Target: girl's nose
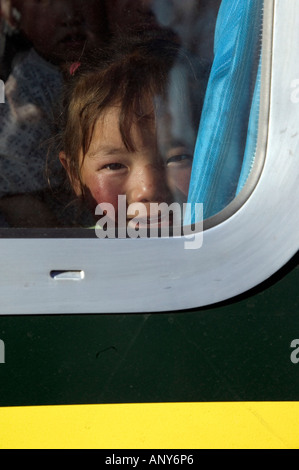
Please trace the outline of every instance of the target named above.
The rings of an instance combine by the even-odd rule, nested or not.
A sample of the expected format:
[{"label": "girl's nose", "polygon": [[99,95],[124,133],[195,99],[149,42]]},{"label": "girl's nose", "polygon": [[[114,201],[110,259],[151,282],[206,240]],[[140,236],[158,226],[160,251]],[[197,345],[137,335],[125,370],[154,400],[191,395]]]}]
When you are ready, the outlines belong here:
[{"label": "girl's nose", "polygon": [[131,191],[129,191],[129,204],[136,202],[148,203],[155,202],[161,203],[162,202],[170,203],[171,195],[167,184],[164,167],[157,165],[149,164],[145,165],[133,174],[132,175],[130,183]]}]

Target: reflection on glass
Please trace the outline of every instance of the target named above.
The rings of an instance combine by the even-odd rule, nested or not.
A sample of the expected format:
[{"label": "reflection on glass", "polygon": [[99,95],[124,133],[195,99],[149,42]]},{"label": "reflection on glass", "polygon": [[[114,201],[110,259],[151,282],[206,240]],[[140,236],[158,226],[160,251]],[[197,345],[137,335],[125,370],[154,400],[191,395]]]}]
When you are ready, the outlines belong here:
[{"label": "reflection on glass", "polygon": [[[222,119],[220,87],[213,96],[213,79],[221,76],[221,62],[219,47],[224,51],[225,38],[230,39],[229,21],[240,28],[242,15],[229,6],[227,0],[147,0],[26,0],[3,2],[1,26],[3,50],[0,80],[5,80],[6,100],[0,107],[0,223],[2,227],[94,227],[101,214],[103,223],[130,226],[138,220],[138,227],[183,225],[183,209],[187,202],[206,204],[208,209],[205,213],[207,217],[220,210],[235,196],[242,165],[254,85],[256,81],[260,32],[261,0],[252,1],[256,8],[256,38],[247,54],[252,58],[247,65],[250,77],[241,119],[244,124],[238,137],[238,163],[231,169],[227,159],[221,159],[209,140],[202,137],[212,135],[217,139],[219,132],[212,129],[215,122]],[[178,204],[180,217],[175,218],[175,210],[163,220],[159,206]],[[218,184],[207,183],[205,191],[197,191],[203,179],[207,182],[213,179]],[[224,197],[222,187],[228,185],[234,188]],[[211,205],[208,201],[218,199],[221,192],[221,205]],[[208,173],[212,163],[218,171]],[[252,32],[250,21],[247,25],[248,35]],[[210,145],[210,157],[203,149]],[[235,44],[240,44],[240,37],[234,37]],[[221,141],[228,140],[222,131]],[[229,5],[241,3],[234,0]]]}]

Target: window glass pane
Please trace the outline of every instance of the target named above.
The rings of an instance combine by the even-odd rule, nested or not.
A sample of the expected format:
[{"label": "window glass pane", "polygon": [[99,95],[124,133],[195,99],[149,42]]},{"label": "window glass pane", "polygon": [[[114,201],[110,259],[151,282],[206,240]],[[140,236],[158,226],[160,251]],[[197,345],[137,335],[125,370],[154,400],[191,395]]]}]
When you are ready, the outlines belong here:
[{"label": "window glass pane", "polygon": [[5,85],[5,100],[0,105],[0,227],[87,227],[106,231],[109,227],[138,229],[176,227],[198,221],[192,211],[185,213],[187,205],[203,204],[205,219],[227,206],[243,188],[253,163],[256,145],[259,104],[259,80],[263,0],[243,2],[237,0],[100,0],[1,1],[1,83]]}]

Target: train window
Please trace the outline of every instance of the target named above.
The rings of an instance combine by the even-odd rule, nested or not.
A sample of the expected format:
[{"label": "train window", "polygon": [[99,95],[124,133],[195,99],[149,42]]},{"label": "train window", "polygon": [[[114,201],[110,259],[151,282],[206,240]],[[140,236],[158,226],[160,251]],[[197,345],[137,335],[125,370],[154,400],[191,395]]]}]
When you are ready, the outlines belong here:
[{"label": "train window", "polygon": [[[15,54],[6,83],[6,100],[1,108],[0,153],[1,157],[0,206],[3,226],[17,228],[94,227],[98,215],[102,219],[97,225],[96,234],[100,237],[119,236],[119,229],[128,226],[127,235],[138,238],[150,228],[155,235],[161,224],[180,234],[182,227],[218,213],[232,201],[241,189],[253,164],[257,140],[257,125],[259,120],[260,62],[263,0],[242,6],[214,0],[202,2],[191,0],[183,6],[175,0],[157,1],[116,0],[107,3],[106,10],[103,2],[73,0],[33,2],[10,2],[10,7],[3,8],[5,26],[16,29],[29,50]],[[69,15],[71,25],[65,25],[65,15]],[[44,28],[44,18],[51,19]],[[104,15],[109,27],[104,27]]]},{"label": "train window", "polygon": [[[144,312],[186,309],[218,302],[243,292],[265,279],[290,258],[297,248],[294,226],[297,217],[288,218],[298,190],[295,186],[295,159],[297,108],[288,95],[296,61],[284,56],[280,39],[285,34],[294,45],[295,28],[286,34],[282,19],[286,14],[279,1],[191,0],[182,3],[176,0],[158,1],[111,0],[107,2],[71,0],[38,2],[2,1],[2,34],[6,41],[2,56],[2,80],[5,85],[5,100],[0,106],[0,197],[2,266],[5,291],[0,314]],[[288,0],[286,10],[295,18],[296,6]],[[282,130],[282,115],[287,120]]]}]

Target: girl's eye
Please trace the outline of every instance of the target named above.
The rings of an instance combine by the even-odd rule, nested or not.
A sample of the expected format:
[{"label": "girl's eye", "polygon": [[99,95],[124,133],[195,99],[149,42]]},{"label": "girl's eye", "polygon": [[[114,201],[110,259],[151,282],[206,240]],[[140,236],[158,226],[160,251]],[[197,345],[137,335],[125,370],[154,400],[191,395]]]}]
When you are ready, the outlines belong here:
[{"label": "girl's eye", "polygon": [[111,171],[114,171],[119,170],[125,168],[125,166],[123,164],[119,163],[109,163],[102,167],[103,169],[107,169]]},{"label": "girl's eye", "polygon": [[193,155],[185,154],[177,154],[179,155],[175,155],[168,158],[167,159],[166,164],[167,162],[167,166],[177,166],[191,163],[193,159]]}]

